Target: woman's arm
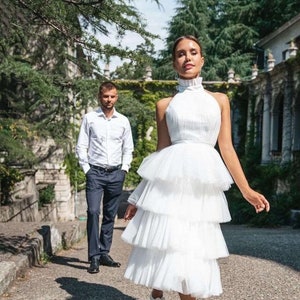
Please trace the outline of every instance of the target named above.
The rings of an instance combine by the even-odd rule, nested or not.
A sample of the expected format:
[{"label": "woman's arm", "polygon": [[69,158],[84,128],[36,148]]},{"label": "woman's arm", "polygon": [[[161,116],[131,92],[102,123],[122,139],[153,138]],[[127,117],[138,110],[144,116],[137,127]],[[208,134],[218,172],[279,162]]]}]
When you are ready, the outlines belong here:
[{"label": "woman's arm", "polygon": [[224,94],[216,93],[212,95],[214,96],[218,102],[221,108],[221,126],[218,141],[219,148],[223,159],[227,167],[239,189],[243,196],[249,203],[253,205],[257,213],[264,210],[269,211],[270,208],[269,203],[265,197],[261,194],[255,191],[250,187],[246,178],[243,170],[232,143],[231,129],[230,110],[230,105],[228,97]]},{"label": "woman's arm", "polygon": [[156,105],[156,113],[157,133],[157,139],[158,137],[157,146],[157,150],[160,150],[170,145],[172,143],[171,142],[167,126],[165,113],[168,106],[172,98],[170,97],[171,98],[167,98],[159,100]]}]

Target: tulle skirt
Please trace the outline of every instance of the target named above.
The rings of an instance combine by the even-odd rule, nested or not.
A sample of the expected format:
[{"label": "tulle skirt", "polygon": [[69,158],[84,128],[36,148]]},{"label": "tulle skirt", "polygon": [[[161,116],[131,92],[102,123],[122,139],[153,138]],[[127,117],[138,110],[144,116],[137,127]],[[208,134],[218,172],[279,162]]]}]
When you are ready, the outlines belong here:
[{"label": "tulle skirt", "polygon": [[232,180],[218,153],[212,146],[204,144],[176,144],[154,153],[147,157],[140,166],[138,172],[143,179],[139,185],[129,198],[129,202],[135,204],[138,208],[136,215],[129,223],[122,235],[123,240],[134,246],[125,273],[125,277],[138,284],[166,291],[175,291],[185,294],[190,294],[196,297],[207,297],[221,294],[222,290],[219,268],[217,262],[218,258],[228,256],[228,251],[220,227],[220,223],[230,221],[230,215],[224,191],[230,187]]}]

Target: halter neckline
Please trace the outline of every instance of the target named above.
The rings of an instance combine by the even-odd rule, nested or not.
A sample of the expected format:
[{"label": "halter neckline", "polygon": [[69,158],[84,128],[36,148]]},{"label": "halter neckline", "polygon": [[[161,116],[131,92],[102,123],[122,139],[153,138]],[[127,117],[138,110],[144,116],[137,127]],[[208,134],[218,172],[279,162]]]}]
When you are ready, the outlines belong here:
[{"label": "halter neckline", "polygon": [[180,93],[181,92],[187,89],[192,90],[199,89],[203,89],[202,82],[202,77],[195,77],[197,78],[189,79],[183,79],[179,78],[178,80],[178,84],[177,89]]}]

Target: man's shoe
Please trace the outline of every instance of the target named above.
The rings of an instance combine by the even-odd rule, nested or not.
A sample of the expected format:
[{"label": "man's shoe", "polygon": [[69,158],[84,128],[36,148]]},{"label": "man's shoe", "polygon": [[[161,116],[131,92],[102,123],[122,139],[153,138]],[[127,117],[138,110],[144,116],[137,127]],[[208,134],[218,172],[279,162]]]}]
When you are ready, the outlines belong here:
[{"label": "man's shoe", "polygon": [[116,262],[107,254],[105,254],[100,256],[100,265],[102,265],[110,267],[119,267],[122,265],[118,262]]},{"label": "man's shoe", "polygon": [[162,296],[161,298],[153,298],[151,294],[150,296],[150,300],[164,300],[166,299]]},{"label": "man's shoe", "polygon": [[100,272],[99,271],[99,258],[95,257],[92,257],[91,260],[90,266],[87,271],[88,272],[92,274]]}]

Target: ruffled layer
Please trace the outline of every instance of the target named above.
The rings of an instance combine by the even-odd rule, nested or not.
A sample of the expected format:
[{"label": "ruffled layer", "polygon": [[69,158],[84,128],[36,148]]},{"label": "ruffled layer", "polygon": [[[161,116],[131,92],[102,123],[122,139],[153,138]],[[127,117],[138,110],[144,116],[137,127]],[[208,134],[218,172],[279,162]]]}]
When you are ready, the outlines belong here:
[{"label": "ruffled layer", "polygon": [[170,182],[177,184],[183,180],[188,181],[192,184],[212,185],[223,190],[228,190],[233,181],[218,152],[210,145],[202,143],[192,143],[188,142],[175,144],[153,153],[145,158],[138,170],[138,174],[143,178],[149,181],[157,181]]},{"label": "ruffled layer", "polygon": [[221,294],[222,290],[217,259],[228,256],[228,250],[221,231],[219,223],[231,221],[226,198],[223,191],[228,189],[233,181],[220,156],[213,146],[201,143],[192,143],[188,142],[172,145],[152,154],[145,159],[138,170],[139,175],[143,178],[141,182],[129,198],[128,201],[138,207],[135,217],[130,221],[122,235],[123,240],[134,246],[126,270],[125,277],[138,284],[167,291],[169,290],[204,298]]},{"label": "ruffled layer", "polygon": [[192,222],[188,219],[179,219],[175,217],[160,215],[138,209],[136,215],[128,225],[122,236],[124,241],[138,247],[150,249],[158,249],[162,251],[177,252],[181,255],[187,255],[198,259],[201,258],[206,260],[215,259],[228,256],[228,250],[219,225],[215,223],[199,222]]},{"label": "ruffled layer", "polygon": [[230,221],[231,219],[226,198],[223,191],[211,185],[207,185],[192,183],[191,180],[184,179],[180,182],[175,183],[171,182],[155,181],[151,182],[143,180],[129,197],[128,201],[145,211],[160,215],[165,215],[180,219],[192,221],[210,222],[221,223]]},{"label": "ruffled layer", "polygon": [[174,291],[186,294],[190,294],[195,297],[207,298],[207,297],[220,295],[222,291],[219,268],[216,260],[204,260],[199,257],[188,254],[184,254],[179,252],[165,252],[153,249],[142,249],[136,246],[133,250],[129,259],[129,263],[125,273],[125,277],[131,280],[135,283],[144,285],[148,287],[155,288],[166,291]]}]

